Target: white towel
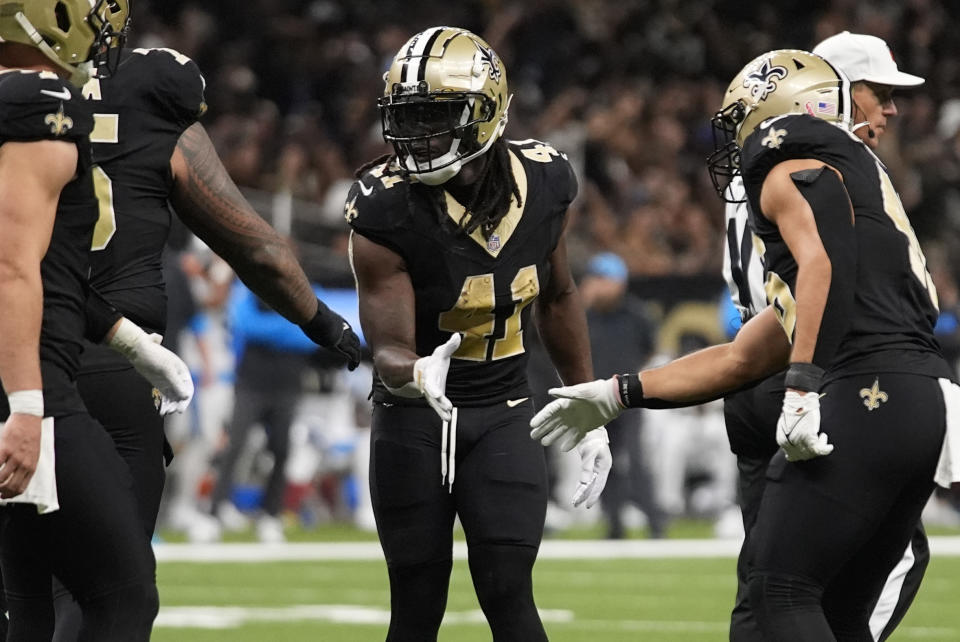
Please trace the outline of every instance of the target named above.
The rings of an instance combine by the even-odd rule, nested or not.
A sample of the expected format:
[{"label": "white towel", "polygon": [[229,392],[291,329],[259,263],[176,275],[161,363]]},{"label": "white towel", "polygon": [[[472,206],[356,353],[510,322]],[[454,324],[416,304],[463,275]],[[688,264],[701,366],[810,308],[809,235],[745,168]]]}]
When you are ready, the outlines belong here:
[{"label": "white towel", "polygon": [[54,436],[54,418],[48,417],[41,420],[41,430],[40,454],[36,470],[24,492],[11,498],[0,500],[0,504],[19,503],[35,504],[39,514],[45,514],[57,511],[59,507],[56,482]]},{"label": "white towel", "polygon": [[960,387],[945,378],[940,378],[939,382],[944,396],[946,428],[943,443],[934,479],[937,484],[945,488],[950,488],[951,483],[960,481]]}]

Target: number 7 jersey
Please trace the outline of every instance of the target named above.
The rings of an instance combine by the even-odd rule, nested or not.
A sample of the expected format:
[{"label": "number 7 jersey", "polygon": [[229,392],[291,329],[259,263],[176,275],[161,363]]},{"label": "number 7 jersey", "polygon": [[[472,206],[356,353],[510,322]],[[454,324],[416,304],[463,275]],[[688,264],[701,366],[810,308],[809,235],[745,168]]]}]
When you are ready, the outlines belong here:
[{"label": "number 7 jersey", "polygon": [[[566,211],[577,192],[577,181],[567,158],[545,143],[532,140],[508,143],[509,157],[522,200],[511,199],[511,208],[488,239],[478,230],[469,235],[457,227],[465,208],[440,187],[429,188],[404,175],[394,160],[369,170],[350,188],[344,214],[354,232],[395,252],[404,260],[415,294],[417,355],[427,355],[457,331],[464,337],[453,358],[448,376],[446,394],[456,406],[480,406],[530,395],[526,379],[527,354],[524,334],[529,324],[532,304],[551,277],[549,260],[561,236]],[[373,400],[404,404],[422,402],[393,397],[375,375]],[[435,201],[444,198],[446,214]]]}]

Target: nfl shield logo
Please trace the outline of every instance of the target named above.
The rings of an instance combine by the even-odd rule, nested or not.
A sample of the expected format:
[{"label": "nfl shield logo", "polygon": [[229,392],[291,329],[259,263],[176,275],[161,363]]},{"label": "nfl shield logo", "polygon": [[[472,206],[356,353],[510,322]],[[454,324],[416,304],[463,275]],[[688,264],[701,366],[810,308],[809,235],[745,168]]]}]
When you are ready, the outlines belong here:
[{"label": "nfl shield logo", "polygon": [[492,234],[487,241],[487,248],[489,252],[495,252],[500,249],[501,245],[499,235],[496,234]]}]

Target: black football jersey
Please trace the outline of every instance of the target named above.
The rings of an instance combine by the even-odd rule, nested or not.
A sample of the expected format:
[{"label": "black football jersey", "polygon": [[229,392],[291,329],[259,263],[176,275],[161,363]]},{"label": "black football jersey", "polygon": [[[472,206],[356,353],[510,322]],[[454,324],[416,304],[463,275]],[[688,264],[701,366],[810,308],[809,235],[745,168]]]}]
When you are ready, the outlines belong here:
[{"label": "black football jersey", "polygon": [[[786,116],[766,121],[746,139],[741,160],[744,182],[751,209],[751,223],[763,246],[768,302],[774,306],[788,334],[792,334],[796,310],[793,296],[797,267],[775,225],[760,214],[759,197],[764,178],[775,165],[788,159],[811,158],[825,162],[840,172],[853,209],[855,238],[857,247],[854,310],[846,332],[829,368],[831,377],[874,372],[901,372],[943,377],[951,376],[933,331],[938,315],[937,295],[922,251],[884,165],[863,142],[854,135],[826,121],[805,114]],[[849,209],[835,212],[835,216],[850,216]]]},{"label": "black football jersey", "polygon": [[[191,59],[171,49],[126,49],[121,52],[118,68],[108,77],[93,77],[82,90],[94,109],[95,128],[90,137],[96,166],[93,171],[100,213],[91,247],[91,285],[125,316],[148,331],[164,333],[167,302],[162,267],[162,255],[171,224],[168,197],[173,185],[170,158],[183,131],[196,122],[206,109],[204,97],[205,81],[197,66]],[[82,365],[86,372],[127,366],[126,362],[111,350],[87,343]]]},{"label": "black football jersey", "polygon": [[[86,297],[89,245],[97,213],[90,173],[91,157],[87,138],[93,127],[91,111],[78,90],[52,72],[10,70],[0,73],[0,143],[48,140],[65,140],[77,145],[79,154],[78,174],[61,192],[50,243],[41,265],[43,292],[43,315],[40,342],[40,354],[46,415],[59,416],[83,409],[72,380],[76,374],[84,329],[83,304]],[[6,416],[6,398],[4,394],[0,416]],[[0,314],[10,314],[15,311],[4,310]]]},{"label": "black football jersey", "polygon": [[205,82],[196,64],[186,56],[169,49],[127,49],[122,52],[118,68],[111,77],[93,78],[84,88],[84,95],[90,100],[94,110],[95,127],[91,137],[95,163],[94,176],[101,212],[93,242],[91,284],[125,316],[149,330],[163,332],[166,320],[166,301],[162,271],[162,254],[171,224],[168,197],[173,185],[170,158],[183,131],[196,122],[205,110],[204,91]]},{"label": "black football jersey", "polygon": [[[416,352],[427,356],[455,332],[462,333],[462,343],[451,361],[446,390],[447,397],[457,406],[483,405],[530,395],[525,376],[527,356],[524,332],[529,325],[531,305],[550,278],[549,258],[559,242],[567,209],[577,192],[577,181],[567,158],[548,145],[534,140],[508,143],[512,167],[522,198],[519,206],[514,198],[511,209],[488,239],[479,230],[468,235],[456,226],[465,209],[445,191],[447,217],[441,220],[438,208],[430,202],[429,189],[404,176],[395,162],[373,168],[353,184],[346,201],[345,216],[355,232],[394,251],[404,259],[416,296]],[[422,401],[394,398],[374,375],[374,400],[405,404]]]}]

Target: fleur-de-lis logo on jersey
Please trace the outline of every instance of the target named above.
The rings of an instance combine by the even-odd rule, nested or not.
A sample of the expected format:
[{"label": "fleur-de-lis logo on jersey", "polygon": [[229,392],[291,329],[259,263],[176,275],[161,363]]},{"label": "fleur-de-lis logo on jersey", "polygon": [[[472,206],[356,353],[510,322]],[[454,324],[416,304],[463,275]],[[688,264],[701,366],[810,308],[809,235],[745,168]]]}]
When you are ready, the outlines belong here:
[{"label": "fleur-de-lis logo on jersey", "polygon": [[889,397],[887,393],[879,390],[879,381],[877,377],[874,382],[871,388],[862,388],[859,392],[859,396],[864,399],[863,403],[869,411],[879,408],[881,403],[887,402]]},{"label": "fleur-de-lis logo on jersey", "polygon": [[347,222],[351,222],[356,219],[359,213],[356,207],[356,203],[357,197],[353,196],[355,197],[345,204],[344,217]]},{"label": "fleur-de-lis logo on jersey", "polygon": [[72,119],[64,114],[63,104],[61,103],[59,110],[56,114],[48,114],[45,116],[44,123],[50,126],[50,132],[57,136],[63,135],[73,127],[74,123]]},{"label": "fleur-de-lis logo on jersey", "polygon": [[764,101],[770,93],[776,90],[777,86],[777,80],[781,80],[785,78],[788,72],[785,67],[771,64],[771,60],[767,57],[756,70],[749,73],[744,77],[743,83],[743,87],[749,90],[752,98],[758,101]]},{"label": "fleur-de-lis logo on jersey", "polygon": [[501,69],[500,62],[495,52],[489,47],[483,47],[479,42],[473,41],[479,53],[480,63],[487,66],[489,75],[494,81],[499,82],[501,77]]},{"label": "fleur-de-lis logo on jersey", "polygon": [[152,388],[152,397],[154,405],[156,410],[159,411],[162,403],[162,393],[156,388]]},{"label": "fleur-de-lis logo on jersey", "polygon": [[779,149],[782,143],[783,139],[787,134],[787,130],[771,128],[768,132],[767,136],[761,140],[761,145],[773,149]]}]

